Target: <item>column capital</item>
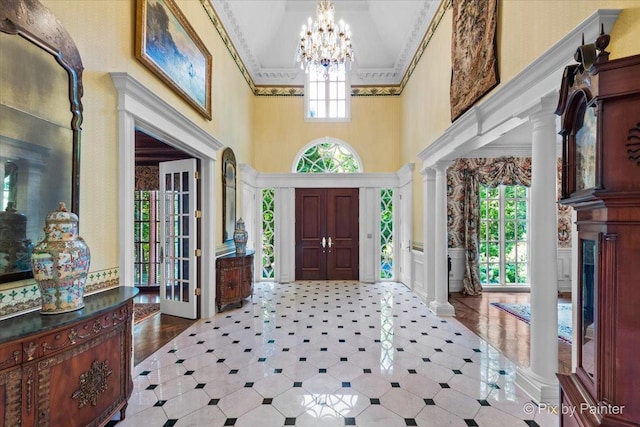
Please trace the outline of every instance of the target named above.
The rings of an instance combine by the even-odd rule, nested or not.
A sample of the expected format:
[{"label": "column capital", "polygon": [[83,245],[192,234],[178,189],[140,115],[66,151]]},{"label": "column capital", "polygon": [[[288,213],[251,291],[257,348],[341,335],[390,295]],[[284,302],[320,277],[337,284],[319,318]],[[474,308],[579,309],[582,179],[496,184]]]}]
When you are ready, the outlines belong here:
[{"label": "column capital", "polygon": [[436,173],[446,173],[446,171],[449,167],[453,165],[455,161],[453,160],[449,160],[443,159],[445,160],[440,160],[435,163],[433,168],[435,169]]},{"label": "column capital", "polygon": [[558,93],[554,92],[543,96],[530,107],[518,114],[518,118],[526,119],[534,123],[547,120],[551,118],[555,121],[555,110],[557,106],[558,98]]},{"label": "column capital", "polygon": [[426,168],[422,168],[420,172],[423,177],[423,182],[430,181],[435,179],[436,172],[434,168],[430,167],[424,167]]}]

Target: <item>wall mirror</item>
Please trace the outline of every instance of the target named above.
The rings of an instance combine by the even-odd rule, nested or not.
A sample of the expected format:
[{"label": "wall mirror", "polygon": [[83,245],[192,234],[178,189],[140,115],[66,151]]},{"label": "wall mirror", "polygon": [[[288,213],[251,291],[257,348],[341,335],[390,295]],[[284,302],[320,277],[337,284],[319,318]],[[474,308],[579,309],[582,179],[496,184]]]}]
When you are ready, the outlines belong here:
[{"label": "wall mirror", "polygon": [[233,234],[235,229],[236,215],[236,160],[232,148],[226,148],[222,154],[222,188],[223,210],[223,243],[233,239]]},{"label": "wall mirror", "polygon": [[51,12],[36,0],[4,0],[0,13],[0,129],[0,204],[0,289],[12,288],[11,282],[32,277],[30,259],[32,249],[44,236],[43,228],[46,215],[58,207],[58,202],[64,202],[71,211],[78,213],[79,203],[79,159],[80,127],[82,120],[82,65],[78,50],[70,36]]}]

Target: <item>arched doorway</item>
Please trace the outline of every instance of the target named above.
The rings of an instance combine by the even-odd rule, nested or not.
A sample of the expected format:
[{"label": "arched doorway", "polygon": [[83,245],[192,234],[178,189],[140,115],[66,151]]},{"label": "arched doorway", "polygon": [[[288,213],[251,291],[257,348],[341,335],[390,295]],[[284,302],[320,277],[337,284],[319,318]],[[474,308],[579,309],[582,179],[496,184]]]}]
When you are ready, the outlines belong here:
[{"label": "arched doorway", "polygon": [[[359,188],[296,188],[295,193],[295,276],[296,280],[357,280],[359,276]],[[362,172],[362,164],[354,149],[343,141],[327,137],[308,144],[299,151],[293,166],[294,173],[309,174],[345,174]]]}]

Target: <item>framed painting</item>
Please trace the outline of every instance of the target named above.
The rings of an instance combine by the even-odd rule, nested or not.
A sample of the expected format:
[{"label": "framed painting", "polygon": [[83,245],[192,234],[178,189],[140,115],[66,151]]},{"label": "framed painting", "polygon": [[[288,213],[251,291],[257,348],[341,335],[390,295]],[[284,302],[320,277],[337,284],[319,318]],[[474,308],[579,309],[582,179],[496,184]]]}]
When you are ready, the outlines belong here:
[{"label": "framed painting", "polygon": [[452,123],[499,83],[498,71],[496,30],[497,24],[498,0],[453,0],[452,68],[450,95]]},{"label": "framed painting", "polygon": [[135,57],[139,60],[206,118],[211,120],[211,89],[212,57],[185,17],[179,9],[173,0],[137,0]]}]

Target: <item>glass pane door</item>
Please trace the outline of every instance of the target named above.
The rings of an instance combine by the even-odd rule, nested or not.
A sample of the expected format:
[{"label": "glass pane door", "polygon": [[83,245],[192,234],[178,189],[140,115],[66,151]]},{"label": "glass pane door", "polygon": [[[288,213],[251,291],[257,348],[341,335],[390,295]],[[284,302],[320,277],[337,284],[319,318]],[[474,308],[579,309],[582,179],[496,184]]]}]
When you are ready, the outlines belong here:
[{"label": "glass pane door", "polygon": [[160,171],[161,201],[160,205],[161,277],[160,293],[161,301],[161,311],[166,314],[195,319],[197,314],[195,291],[197,286],[196,261],[197,236],[195,214],[196,206],[196,186],[195,181],[196,159],[187,159],[177,161],[160,163]]}]

